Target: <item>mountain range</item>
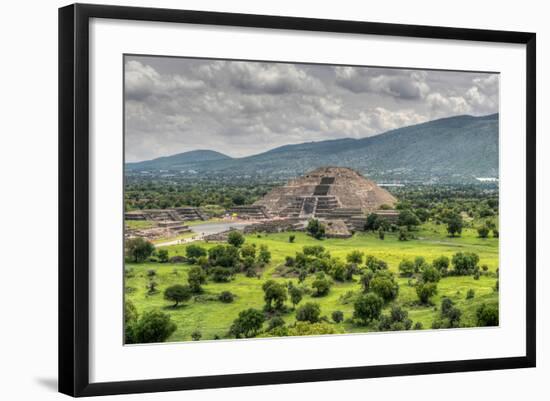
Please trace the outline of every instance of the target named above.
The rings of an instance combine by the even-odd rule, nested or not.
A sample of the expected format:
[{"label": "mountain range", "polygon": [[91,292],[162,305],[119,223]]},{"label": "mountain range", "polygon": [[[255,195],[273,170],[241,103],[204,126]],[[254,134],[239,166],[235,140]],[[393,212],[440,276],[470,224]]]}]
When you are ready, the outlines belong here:
[{"label": "mountain range", "polygon": [[377,181],[402,182],[438,182],[447,183],[476,181],[476,177],[498,177],[498,156],[499,120],[498,113],[479,117],[464,115],[450,117],[396,129],[378,135],[358,139],[348,138],[288,145],[281,146],[256,155],[236,159],[212,150],[197,150],[140,162],[126,164],[126,174],[142,173],[155,174],[163,172],[174,172],[180,175],[200,175],[208,177],[241,178],[288,179],[322,166],[333,166],[350,167]]}]

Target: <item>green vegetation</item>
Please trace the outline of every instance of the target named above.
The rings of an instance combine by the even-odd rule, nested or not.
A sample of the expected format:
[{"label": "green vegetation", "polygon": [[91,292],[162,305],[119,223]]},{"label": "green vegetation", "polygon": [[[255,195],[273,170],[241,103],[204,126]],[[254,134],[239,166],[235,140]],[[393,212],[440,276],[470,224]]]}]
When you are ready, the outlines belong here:
[{"label": "green vegetation", "polygon": [[[397,231],[388,231],[381,242],[377,232],[357,233],[350,239],[318,239],[300,232],[245,236],[240,248],[227,244],[198,242],[164,247],[172,264],[144,261],[137,263],[128,260],[126,266],[126,298],[134,307],[126,310],[131,322],[126,325],[132,333],[136,321],[150,312],[159,312],[171,318],[169,323],[156,315],[147,319],[164,322],[163,334],[170,333],[166,341],[187,341],[197,337],[199,331],[201,340],[220,338],[362,332],[366,331],[478,326],[498,323],[497,271],[498,267],[498,238],[480,238],[475,225],[464,228],[460,237],[449,237],[446,226],[429,221],[420,225],[414,232],[414,238],[405,242],[399,241]],[[175,300],[164,298],[165,290],[175,285],[195,287],[188,300],[178,301],[178,307],[174,308]],[[419,286],[437,287],[437,293],[430,295],[423,304],[416,293]],[[451,312],[442,316],[440,305],[445,297],[453,302]],[[361,303],[360,314],[355,314],[355,304],[368,295],[371,303]],[[163,336],[155,335],[152,341],[157,341]],[[294,235],[294,242],[289,242],[289,235]],[[138,337],[128,334],[132,342]],[[250,267],[255,275],[246,273]],[[476,294],[468,298],[470,290]],[[316,317],[316,305],[320,311]]]}]

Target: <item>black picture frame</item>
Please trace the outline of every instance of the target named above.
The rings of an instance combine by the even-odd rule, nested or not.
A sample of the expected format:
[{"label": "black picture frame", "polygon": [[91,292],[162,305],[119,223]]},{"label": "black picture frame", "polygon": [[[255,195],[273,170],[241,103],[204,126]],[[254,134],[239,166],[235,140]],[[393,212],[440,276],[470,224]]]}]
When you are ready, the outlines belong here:
[{"label": "black picture frame", "polygon": [[[536,244],[536,148],[536,33],[438,27],[259,15],[98,5],[74,4],[59,9],[59,391],[72,396],[87,396],[244,386],[412,375],[534,367],[536,363]],[[526,355],[517,357],[387,365],[222,375],[95,383],[89,381],[89,212],[89,146],[88,117],[89,75],[89,23],[91,18],[150,21],[226,26],[393,36],[524,44],[526,48],[526,148],[527,155],[526,207]]]}]

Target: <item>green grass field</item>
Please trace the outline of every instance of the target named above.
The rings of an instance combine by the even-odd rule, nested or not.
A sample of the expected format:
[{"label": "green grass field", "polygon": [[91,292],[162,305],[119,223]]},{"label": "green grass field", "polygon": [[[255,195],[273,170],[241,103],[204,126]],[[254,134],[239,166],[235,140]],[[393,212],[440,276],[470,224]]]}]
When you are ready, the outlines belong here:
[{"label": "green grass field", "polygon": [[[451,258],[454,253],[462,251],[476,252],[480,258],[479,265],[487,265],[493,273],[498,267],[498,238],[480,239],[474,229],[466,229],[459,238],[448,238],[444,227],[429,223],[422,226],[415,234],[417,239],[399,242],[395,234],[386,234],[385,240],[380,240],[376,234],[359,233],[348,239],[327,239],[319,241],[302,233],[296,233],[295,243],[288,243],[289,233],[253,235],[246,236],[246,242],[268,245],[273,260],[262,272],[261,278],[250,278],[238,273],[230,283],[214,283],[209,281],[204,287],[205,293],[198,299],[190,301],[175,309],[171,307],[172,303],[163,299],[163,290],[172,284],[187,284],[188,264],[161,264],[155,263],[127,264],[126,268],[132,270],[126,281],[126,296],[136,307],[139,313],[156,308],[168,313],[177,325],[177,330],[167,341],[186,341],[191,339],[191,332],[201,330],[203,340],[211,340],[215,336],[226,337],[229,327],[240,311],[249,308],[261,309],[264,305],[262,283],[271,278],[286,283],[290,278],[277,277],[276,267],[284,263],[285,256],[292,256],[305,245],[323,245],[332,255],[344,259],[351,250],[358,250],[386,261],[391,271],[398,273],[398,265],[401,259],[422,256],[429,262],[442,254]],[[462,321],[465,326],[475,326],[475,310],[481,303],[498,301],[498,293],[493,290],[497,279],[492,275],[475,280],[472,276],[444,277],[438,284],[438,294],[432,298],[433,305],[439,306],[442,296],[450,297],[463,312]],[[415,288],[409,285],[407,278],[398,278],[400,289],[396,302],[405,305],[413,322],[421,322],[424,328],[430,328],[433,320],[440,314],[434,306],[419,306],[414,304],[417,299]],[[346,319],[352,317],[353,303],[342,304],[340,297],[348,291],[360,291],[360,284],[356,282],[335,283],[327,296],[318,298],[304,297],[300,304],[310,301],[318,302],[321,306],[321,314],[329,317],[334,310],[342,310]],[[146,286],[148,282],[147,270],[155,269],[159,292],[153,295],[147,295]],[[234,302],[227,304],[214,300],[207,300],[209,295],[215,296],[223,291],[230,291],[237,296]],[[375,329],[370,327],[362,327],[346,321],[338,325],[346,332],[363,332]],[[166,247],[170,256],[185,255],[185,244]],[[283,316],[287,323],[291,323],[296,319],[293,310]],[[466,294],[469,289],[475,290],[475,298],[467,300]],[[215,243],[198,243],[208,248]],[[313,279],[310,275],[304,284],[309,285]]]}]

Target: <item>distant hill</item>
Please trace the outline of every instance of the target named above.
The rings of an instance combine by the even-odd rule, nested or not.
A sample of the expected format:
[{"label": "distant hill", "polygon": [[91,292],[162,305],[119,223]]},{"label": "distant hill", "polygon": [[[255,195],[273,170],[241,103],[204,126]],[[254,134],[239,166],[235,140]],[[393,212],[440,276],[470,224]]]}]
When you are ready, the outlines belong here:
[{"label": "distant hill", "polygon": [[185,167],[203,175],[229,178],[234,177],[252,177],[270,179],[286,179],[298,176],[310,170],[327,165],[333,166],[350,167],[377,181],[429,182],[462,182],[475,181],[475,177],[498,177],[498,149],[499,123],[498,114],[479,117],[464,115],[435,120],[421,124],[395,129],[379,135],[358,139],[347,138],[282,146],[263,153],[243,158],[231,158],[216,152],[210,152],[218,157],[205,158],[207,151],[200,151],[192,160],[184,156],[193,152],[127,165],[128,170],[151,169],[180,170]]},{"label": "distant hill", "polygon": [[197,163],[217,161],[227,159],[231,159],[230,157],[219,152],[208,150],[195,150],[170,156],[162,157],[146,161],[131,163],[126,163],[126,170],[178,170],[193,167],[191,166]]}]

